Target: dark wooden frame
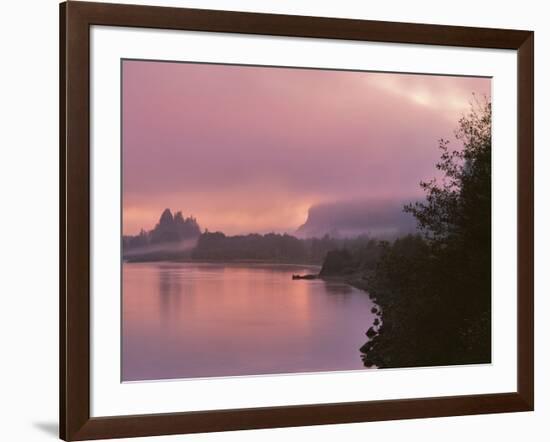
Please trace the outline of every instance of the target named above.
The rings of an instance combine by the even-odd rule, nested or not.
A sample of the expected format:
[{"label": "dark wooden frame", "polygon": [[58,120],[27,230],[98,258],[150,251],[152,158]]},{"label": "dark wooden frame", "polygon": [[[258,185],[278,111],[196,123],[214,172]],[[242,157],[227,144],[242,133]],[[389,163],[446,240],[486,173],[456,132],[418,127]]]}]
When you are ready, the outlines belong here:
[{"label": "dark wooden frame", "polygon": [[[233,12],[69,1],[60,5],[60,438],[67,440],[75,440],[311,425],[534,410],[534,371],[533,222],[534,66],[534,33],[529,31],[477,28]],[[518,342],[518,391],[491,394],[309,405],[90,418],[90,266],[89,107],[89,31],[91,25],[156,28],[318,38],[508,49],[517,50],[518,60]]]}]

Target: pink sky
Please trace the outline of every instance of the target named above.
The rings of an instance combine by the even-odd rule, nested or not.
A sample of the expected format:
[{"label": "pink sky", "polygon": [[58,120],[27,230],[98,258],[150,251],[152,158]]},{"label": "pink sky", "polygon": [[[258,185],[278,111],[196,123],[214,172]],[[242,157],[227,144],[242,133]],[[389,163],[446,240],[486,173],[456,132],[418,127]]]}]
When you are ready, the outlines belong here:
[{"label": "pink sky", "polygon": [[433,177],[438,156],[437,139],[452,138],[459,117],[468,110],[473,93],[490,97],[491,79],[459,77],[376,73],[138,61],[123,61],[123,234],[132,234],[153,228],[163,209],[182,210],[185,216],[194,215],[202,227],[231,234],[255,232],[293,232],[306,220],[309,207],[322,202],[366,198],[413,198],[421,195],[418,181]]}]

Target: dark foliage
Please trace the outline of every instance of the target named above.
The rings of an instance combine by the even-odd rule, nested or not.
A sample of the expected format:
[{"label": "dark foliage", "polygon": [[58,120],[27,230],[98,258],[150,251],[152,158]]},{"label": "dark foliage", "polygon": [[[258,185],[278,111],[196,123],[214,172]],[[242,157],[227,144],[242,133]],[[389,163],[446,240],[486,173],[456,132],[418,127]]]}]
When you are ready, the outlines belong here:
[{"label": "dark foliage", "polygon": [[441,160],[436,166],[443,174],[443,179],[420,183],[426,194],[426,200],[404,207],[416,217],[422,236],[409,236],[383,246],[383,252],[374,272],[368,278],[368,291],[382,310],[383,321],[379,334],[363,347],[365,364],[386,367],[445,365],[490,362],[491,256],[491,102],[475,102],[470,113],[460,120],[456,137],[463,145],[461,150],[451,150],[449,141],[440,140]]},{"label": "dark foliage", "polygon": [[306,252],[303,242],[292,236],[285,234],[274,234],[274,233],[263,235],[257,234],[253,234],[238,236],[227,236],[220,232],[206,232],[201,235],[195,248],[192,253],[192,258],[199,260],[218,260],[222,261],[241,260],[254,260],[282,262],[305,262],[307,257]]},{"label": "dark foliage", "polygon": [[246,260],[293,263],[321,264],[329,251],[341,248],[354,251],[360,249],[372,240],[364,236],[347,239],[337,239],[326,235],[322,238],[299,239],[291,235],[271,233],[265,234],[255,234],[228,236],[220,232],[210,232],[206,231],[200,237],[190,256],[195,260],[224,261]]},{"label": "dark foliage", "polygon": [[379,242],[373,239],[360,243],[354,242],[343,243],[340,248],[328,251],[320,273],[320,277],[339,277],[343,276],[351,278],[357,275],[363,275],[373,269],[380,258],[385,242]]}]

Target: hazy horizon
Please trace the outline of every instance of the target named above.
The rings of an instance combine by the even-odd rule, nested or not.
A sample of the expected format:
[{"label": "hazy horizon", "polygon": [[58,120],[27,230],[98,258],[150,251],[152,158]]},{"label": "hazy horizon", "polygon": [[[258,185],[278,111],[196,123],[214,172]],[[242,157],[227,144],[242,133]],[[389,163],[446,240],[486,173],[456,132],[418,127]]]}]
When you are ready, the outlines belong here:
[{"label": "hazy horizon", "polygon": [[279,232],[293,233],[306,221],[309,209],[315,206],[342,201],[372,200],[405,201],[423,196],[418,181],[433,177],[438,156],[437,141],[441,138],[453,139],[453,132],[461,115],[468,110],[473,94],[490,97],[491,79],[483,78],[340,71],[124,60],[123,68],[123,234],[130,235],[153,228],[165,207],[195,217],[202,228],[232,234]]}]

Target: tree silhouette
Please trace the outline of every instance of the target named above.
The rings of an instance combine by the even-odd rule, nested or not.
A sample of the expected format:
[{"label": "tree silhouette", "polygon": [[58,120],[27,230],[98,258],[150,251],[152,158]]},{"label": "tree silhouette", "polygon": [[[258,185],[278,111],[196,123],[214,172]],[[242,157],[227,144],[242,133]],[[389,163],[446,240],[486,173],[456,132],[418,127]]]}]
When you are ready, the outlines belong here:
[{"label": "tree silhouette", "polygon": [[383,324],[379,334],[362,348],[366,365],[396,366],[445,365],[490,362],[491,261],[491,103],[486,99],[479,101],[474,97],[470,111],[460,119],[455,135],[462,148],[452,150],[450,141],[440,140],[441,157],[435,168],[442,172],[442,177],[419,184],[426,192],[426,200],[408,205],[403,209],[415,215],[422,236],[397,241],[392,245],[388,244],[368,284],[369,293],[383,309]]}]

